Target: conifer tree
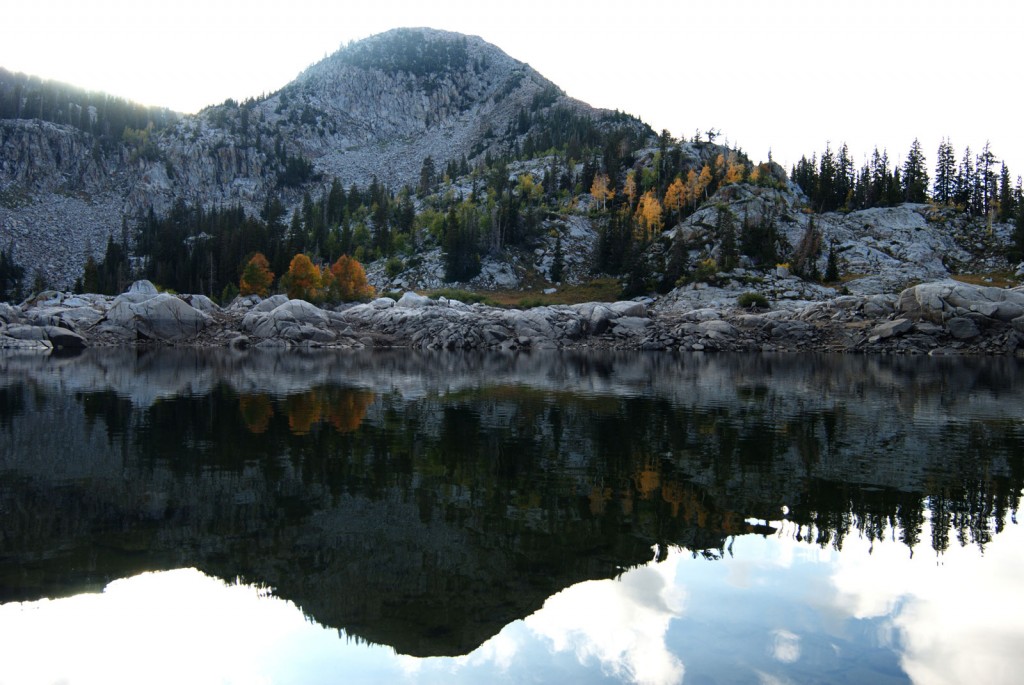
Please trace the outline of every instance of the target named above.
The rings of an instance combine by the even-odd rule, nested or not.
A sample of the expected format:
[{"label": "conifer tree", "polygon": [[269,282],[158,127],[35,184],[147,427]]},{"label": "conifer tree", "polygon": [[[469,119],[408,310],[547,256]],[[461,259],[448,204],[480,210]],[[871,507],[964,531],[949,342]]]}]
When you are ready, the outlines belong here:
[{"label": "conifer tree", "polygon": [[718,213],[716,221],[716,231],[720,244],[720,265],[723,271],[730,271],[739,265],[739,252],[735,227],[734,215],[728,207],[723,205],[718,207]]},{"label": "conifer tree", "polygon": [[998,220],[1002,222],[1006,222],[1014,215],[1016,207],[1014,190],[1011,186],[1010,173],[1004,161],[1001,166],[999,181]]},{"label": "conifer tree", "polygon": [[987,140],[982,151],[977,158],[975,170],[976,174],[976,184],[979,190],[979,211],[983,216],[988,216],[992,210],[998,194],[998,177],[995,170],[996,159]]},{"label": "conifer tree", "polygon": [[831,242],[827,258],[826,269],[824,276],[824,281],[830,283],[839,282],[840,278],[835,242]]},{"label": "conifer tree", "polygon": [[562,281],[564,268],[564,257],[562,244],[561,231],[556,236],[552,261],[549,276],[551,282],[557,283]]},{"label": "conifer tree", "polygon": [[944,138],[938,148],[934,182],[932,194],[935,201],[944,204],[953,203],[956,178],[956,163],[954,149],[948,138]]},{"label": "conifer tree", "polygon": [[836,208],[848,208],[851,194],[854,184],[854,174],[853,161],[850,156],[847,144],[844,142],[840,148],[836,163],[835,190],[835,199],[834,204]]},{"label": "conifer tree", "polygon": [[830,147],[827,143],[826,147],[821,157],[818,178],[818,185],[815,205],[819,211],[832,211],[838,207],[835,196],[836,161]]},{"label": "conifer tree", "polygon": [[975,213],[975,175],[971,151],[968,145],[965,150],[955,178],[953,201],[955,205],[962,207],[966,211]]},{"label": "conifer tree", "polygon": [[903,202],[922,203],[927,201],[927,193],[929,180],[924,155],[919,142],[915,137],[903,167],[902,179],[903,195]]}]

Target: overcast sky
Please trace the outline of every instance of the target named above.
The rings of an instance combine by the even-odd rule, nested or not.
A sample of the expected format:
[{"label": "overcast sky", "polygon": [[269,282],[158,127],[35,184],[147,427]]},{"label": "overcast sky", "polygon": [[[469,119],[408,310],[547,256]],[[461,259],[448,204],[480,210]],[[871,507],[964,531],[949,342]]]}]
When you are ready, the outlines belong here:
[{"label": "overcast sky", "polygon": [[367,3],[336,0],[179,0],[173,3],[103,0],[0,0],[6,28],[0,47],[0,66],[190,113],[230,97],[242,99],[279,89],[306,67],[348,42],[400,26],[427,26],[478,35],[540,71],[572,96],[596,106],[624,110],[678,137],[713,128],[757,161],[772,156],[787,167],[801,156],[846,142],[859,165],[875,146],[887,149],[891,160],[902,161],[914,137],[920,139],[932,171],[938,142],[948,135],[959,158],[968,144],[975,154],[988,139],[997,158],[1005,159],[1014,177],[1024,172],[1024,149],[1020,89],[1024,65],[1024,3],[1017,0],[663,0],[578,0],[454,1],[375,0]]}]

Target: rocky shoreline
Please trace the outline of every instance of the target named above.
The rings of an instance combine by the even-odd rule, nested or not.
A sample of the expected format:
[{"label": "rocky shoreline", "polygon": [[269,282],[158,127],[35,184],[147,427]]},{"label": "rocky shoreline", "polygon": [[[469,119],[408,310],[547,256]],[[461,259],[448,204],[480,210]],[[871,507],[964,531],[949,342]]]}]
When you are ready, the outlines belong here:
[{"label": "rocky shoreline", "polygon": [[406,292],[397,300],[388,297],[326,309],[281,295],[239,297],[223,309],[204,296],[160,293],[149,281],[139,281],[118,297],[48,291],[17,305],[0,303],[0,348],[47,351],[123,345],[164,345],[214,347],[401,348],[462,350],[599,349],[662,351],[835,352],[881,354],[1024,355],[1024,289],[974,286],[949,279],[912,286],[897,294],[838,296],[818,301],[775,303],[770,309],[745,309],[735,304],[701,307],[684,300],[647,300],[543,306],[524,310],[505,309]]}]

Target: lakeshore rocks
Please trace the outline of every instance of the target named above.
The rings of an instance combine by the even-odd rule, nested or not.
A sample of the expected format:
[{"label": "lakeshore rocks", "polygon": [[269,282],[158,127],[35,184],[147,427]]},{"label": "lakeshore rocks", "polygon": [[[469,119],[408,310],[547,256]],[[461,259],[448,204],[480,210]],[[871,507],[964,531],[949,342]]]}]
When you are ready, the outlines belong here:
[{"label": "lakeshore rocks", "polygon": [[179,296],[158,292],[149,282],[139,282],[117,297],[46,292],[20,305],[0,306],[0,346],[42,350],[130,344],[164,344],[242,348],[252,346],[361,348],[365,346],[428,349],[616,349],[713,352],[718,351],[806,352],[815,351],[908,354],[1014,354],[1024,342],[1024,292],[944,281],[913,286],[896,295],[841,296],[813,301],[775,300],[769,310],[740,309],[723,289],[710,307],[705,299],[689,300],[685,294],[653,300],[542,306],[524,310],[507,309],[406,292],[397,299],[382,297],[367,303],[341,305],[334,310],[278,295],[264,299],[255,296],[239,297],[223,309],[204,296]]}]

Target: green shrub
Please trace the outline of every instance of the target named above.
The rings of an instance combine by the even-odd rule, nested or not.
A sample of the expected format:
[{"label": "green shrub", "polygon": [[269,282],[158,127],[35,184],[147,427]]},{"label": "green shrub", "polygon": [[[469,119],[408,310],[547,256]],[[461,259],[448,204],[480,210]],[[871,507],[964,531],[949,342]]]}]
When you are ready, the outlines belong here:
[{"label": "green shrub", "polygon": [[762,309],[766,309],[769,307],[769,303],[766,297],[760,293],[752,292],[747,292],[740,295],[737,299],[737,305],[743,308],[753,309],[755,308]]},{"label": "green shrub", "polygon": [[385,272],[389,278],[393,278],[403,271],[404,265],[401,259],[396,256],[391,256],[387,261],[385,267]]}]

